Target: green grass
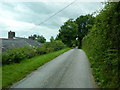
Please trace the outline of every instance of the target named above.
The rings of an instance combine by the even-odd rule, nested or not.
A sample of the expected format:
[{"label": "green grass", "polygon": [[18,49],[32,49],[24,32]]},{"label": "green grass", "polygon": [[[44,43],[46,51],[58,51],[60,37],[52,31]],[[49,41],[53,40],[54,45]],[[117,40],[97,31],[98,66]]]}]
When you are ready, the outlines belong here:
[{"label": "green grass", "polygon": [[34,70],[35,70],[42,65],[58,56],[63,53],[69,50],[70,50],[70,48],[66,48],[66,49],[61,50],[47,54],[39,56],[34,57],[30,59],[27,59],[23,60],[19,63],[18,63],[7,65],[2,66],[2,76],[3,74],[2,79],[2,88],[10,87],[12,84],[20,80],[30,73]]},{"label": "green grass", "polygon": [[0,64],[0,90],[2,87],[2,68]]}]

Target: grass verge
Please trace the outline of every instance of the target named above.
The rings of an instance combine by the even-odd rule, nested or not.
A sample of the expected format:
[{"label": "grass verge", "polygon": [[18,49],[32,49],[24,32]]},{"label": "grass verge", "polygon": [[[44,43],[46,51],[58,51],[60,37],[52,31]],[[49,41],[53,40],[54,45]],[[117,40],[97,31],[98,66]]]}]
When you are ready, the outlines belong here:
[{"label": "grass verge", "polygon": [[7,65],[2,66],[2,88],[10,87],[12,84],[20,80],[26,76],[27,74],[31,73],[31,72],[47,62],[53,59],[63,53],[71,49],[69,48],[65,48],[67,49],[63,49],[58,51],[43,55],[34,57],[30,59],[27,59],[23,60],[19,63],[18,63]]}]

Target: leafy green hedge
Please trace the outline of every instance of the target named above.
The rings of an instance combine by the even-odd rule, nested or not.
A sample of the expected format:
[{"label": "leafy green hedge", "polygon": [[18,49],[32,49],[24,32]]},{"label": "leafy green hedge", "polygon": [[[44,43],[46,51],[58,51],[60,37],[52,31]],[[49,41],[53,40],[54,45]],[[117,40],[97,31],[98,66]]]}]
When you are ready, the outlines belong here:
[{"label": "leafy green hedge", "polygon": [[104,88],[119,88],[119,86],[118,81],[119,83],[118,74],[119,76],[118,68],[119,66],[118,61],[120,57],[119,53],[118,52],[120,49],[119,41],[120,39],[120,22],[119,24],[120,18],[120,2],[116,2],[112,3],[106,3],[105,8],[101,11],[100,11],[99,15],[96,16],[95,20],[96,20],[94,25],[88,34],[88,35],[83,38],[82,45],[83,50],[86,52],[90,60],[92,68],[93,68],[93,73],[96,81],[99,87]]},{"label": "leafy green hedge", "polygon": [[48,42],[44,44],[47,49],[48,47],[48,50],[53,50],[54,51],[61,50],[61,49],[66,47],[66,46],[62,41],[58,40],[57,41],[49,42]]},{"label": "leafy green hedge", "polygon": [[34,47],[26,46],[22,48],[17,48],[11,49],[2,53],[2,64],[3,64],[18,63],[22,60],[26,58],[31,58],[38,55],[46,54],[51,52],[60,50],[66,47],[61,41],[56,41],[52,42],[49,42],[44,44],[43,46],[39,47]]}]

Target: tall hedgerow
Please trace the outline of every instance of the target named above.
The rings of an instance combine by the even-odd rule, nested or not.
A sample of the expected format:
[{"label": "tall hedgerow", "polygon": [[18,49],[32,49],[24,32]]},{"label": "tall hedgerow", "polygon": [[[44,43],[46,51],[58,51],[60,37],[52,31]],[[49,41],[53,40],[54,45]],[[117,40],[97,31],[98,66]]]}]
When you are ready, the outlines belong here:
[{"label": "tall hedgerow", "polygon": [[120,13],[120,2],[111,2],[107,3],[106,2],[104,9],[100,11],[99,15],[97,15],[95,19],[95,23],[94,25],[87,36],[84,37],[82,43],[82,47],[87,54],[90,60],[92,68],[93,68],[93,73],[95,77],[95,79],[99,87],[104,88],[119,88],[119,83],[118,85],[119,79],[119,73],[118,68],[120,65],[118,63],[120,59],[120,52],[119,54],[120,48]]}]

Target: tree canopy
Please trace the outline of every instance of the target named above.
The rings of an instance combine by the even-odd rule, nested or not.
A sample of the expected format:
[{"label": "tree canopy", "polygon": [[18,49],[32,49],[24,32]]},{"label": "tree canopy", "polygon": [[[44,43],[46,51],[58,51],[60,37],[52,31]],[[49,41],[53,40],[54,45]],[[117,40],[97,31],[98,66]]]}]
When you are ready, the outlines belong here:
[{"label": "tree canopy", "polygon": [[53,42],[54,41],[54,37],[52,36],[51,35],[50,42]]},{"label": "tree canopy", "polygon": [[35,39],[33,40],[35,40],[41,43],[45,43],[46,41],[45,37],[42,35],[37,35],[35,34],[31,36]]},{"label": "tree canopy", "polygon": [[79,44],[78,42],[79,46],[78,44],[79,48],[81,48],[82,43],[81,45],[83,37],[86,35],[87,35],[87,34],[89,30],[92,26],[94,23],[95,18],[91,15],[89,14],[84,16],[83,15],[77,18],[75,21],[77,23],[78,27],[78,40]]},{"label": "tree canopy", "polygon": [[70,19],[64,23],[65,24],[61,26],[59,32],[58,37],[57,35],[57,39],[59,39],[63,41],[67,46],[72,47],[79,46],[80,49],[81,45],[82,39],[86,34],[87,36],[88,31],[92,26],[94,23],[94,17],[93,16],[88,14],[88,15],[78,17],[76,20]]},{"label": "tree canopy", "polygon": [[64,23],[65,24],[61,26],[59,30],[59,35],[58,33],[57,39],[63,40],[61,41],[66,44],[66,45],[70,47],[75,46],[76,42],[77,35],[78,31],[78,25],[72,20],[74,19],[69,19],[68,21]]}]

